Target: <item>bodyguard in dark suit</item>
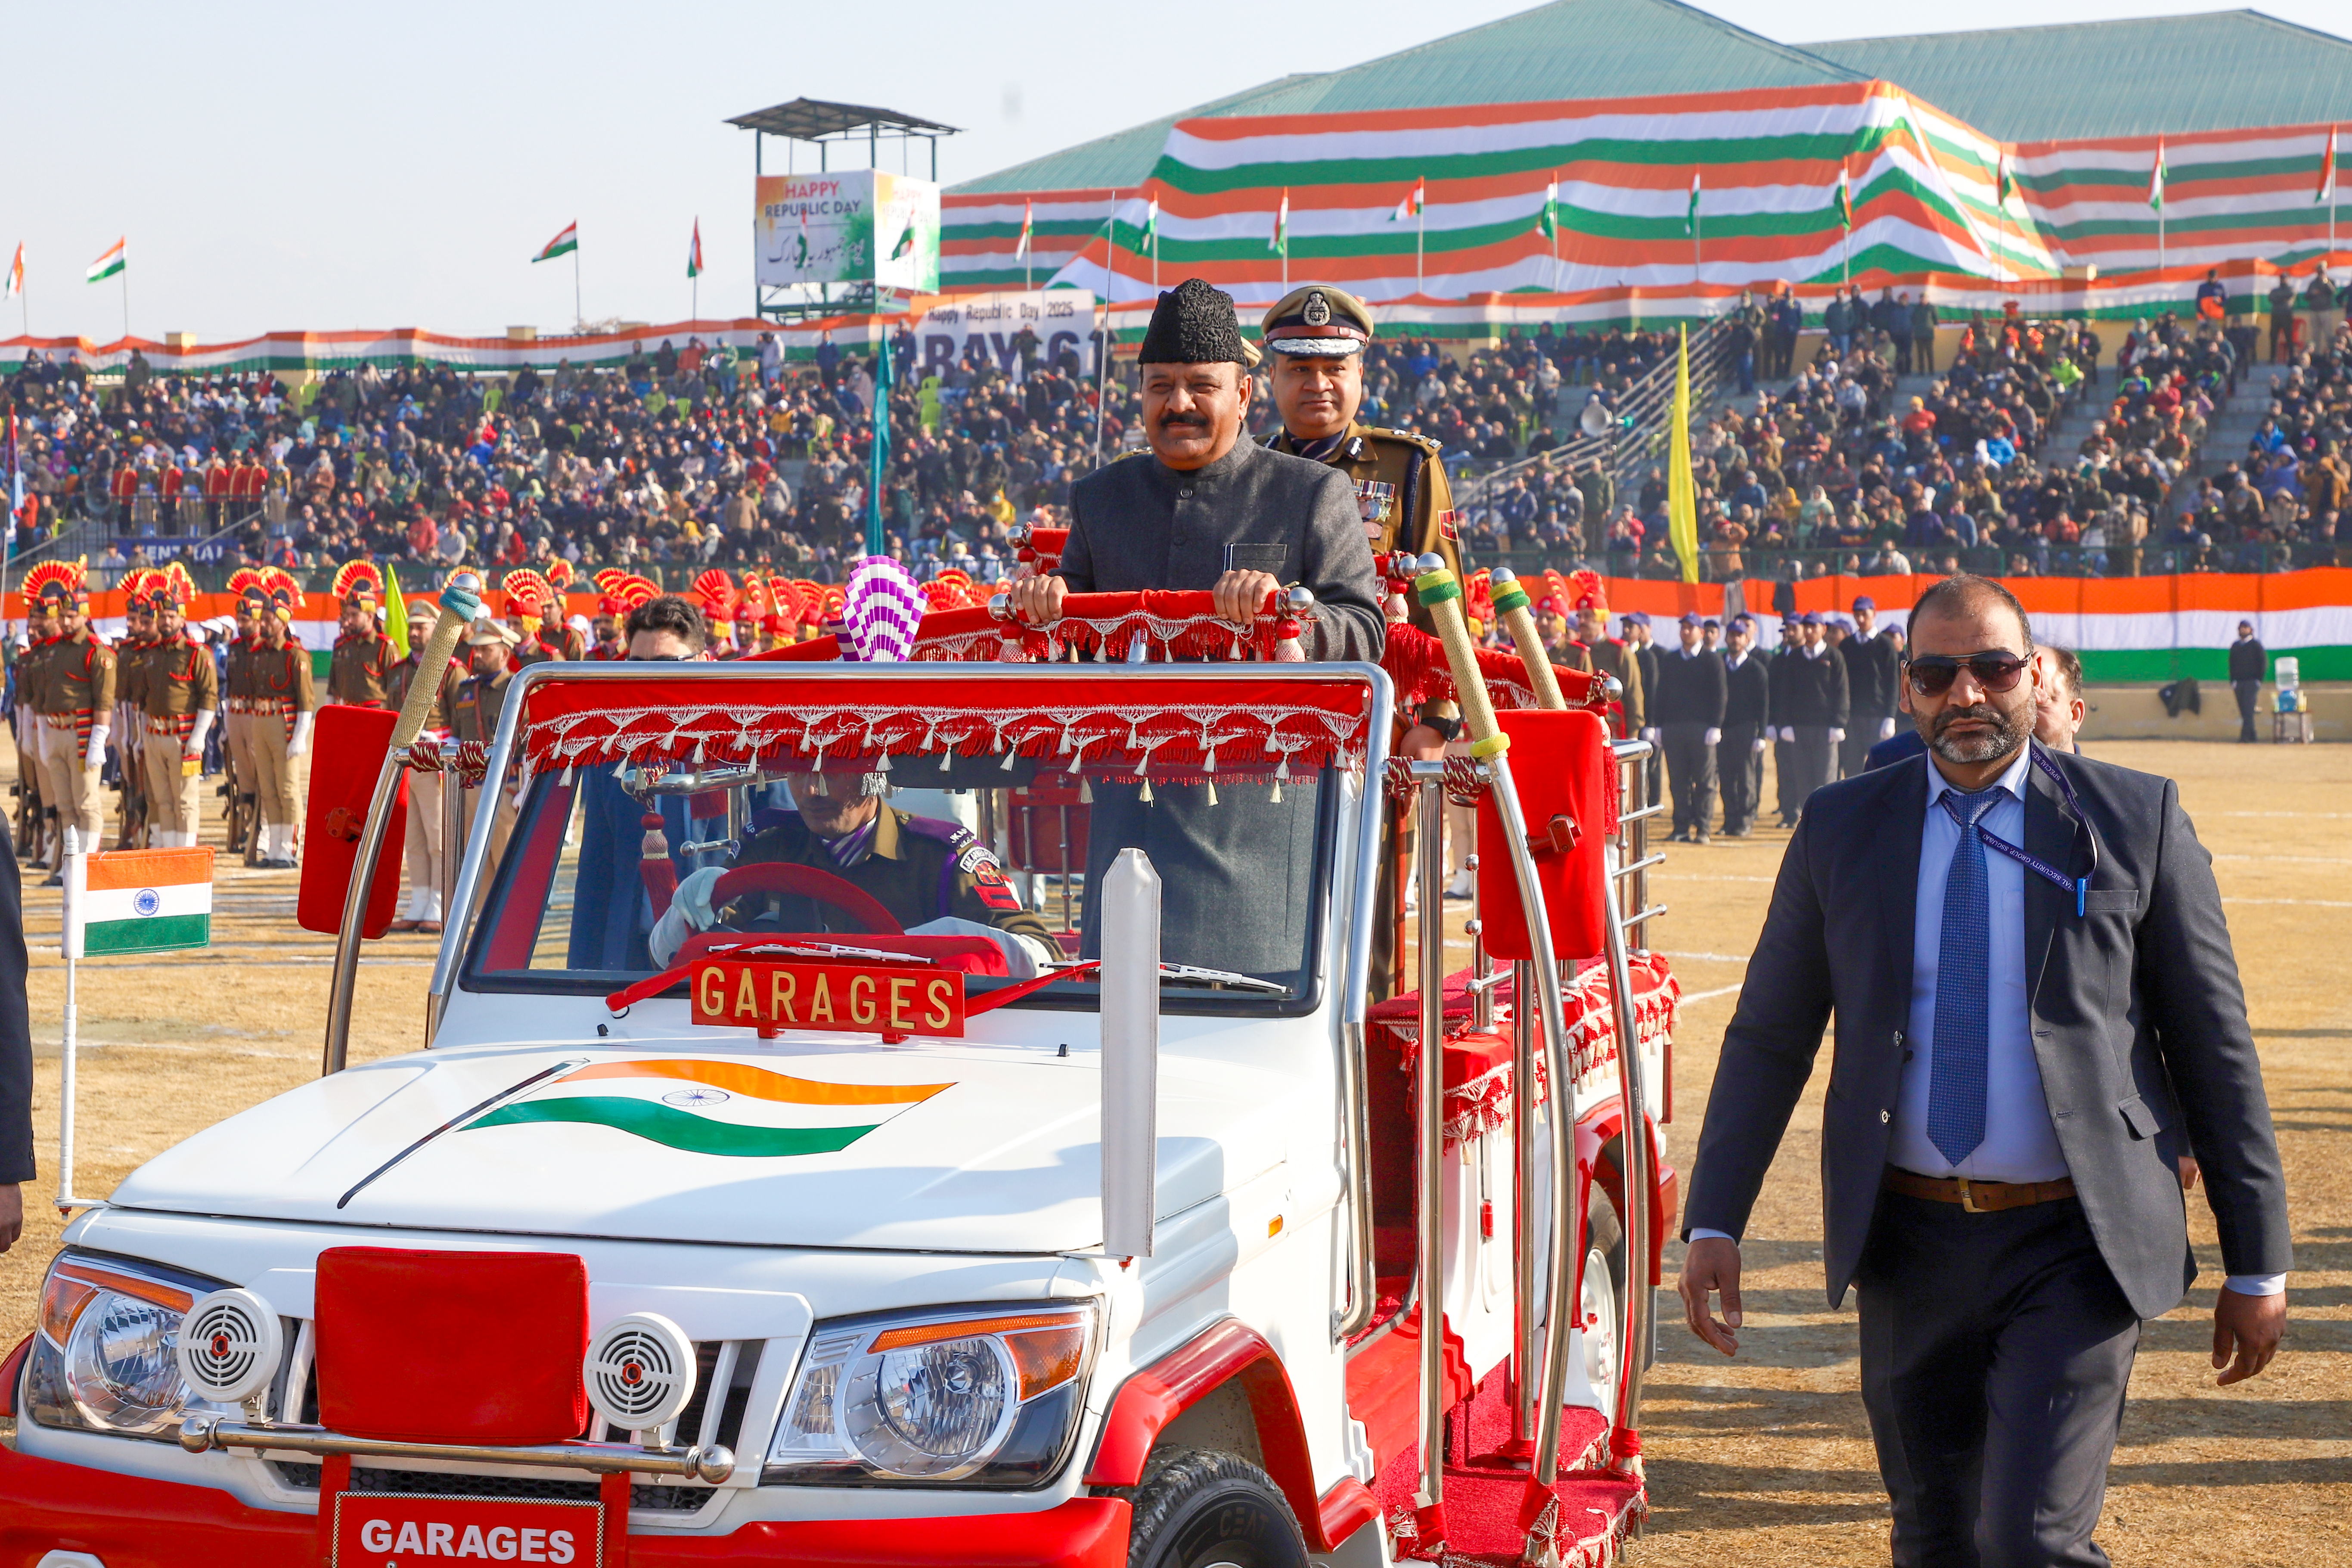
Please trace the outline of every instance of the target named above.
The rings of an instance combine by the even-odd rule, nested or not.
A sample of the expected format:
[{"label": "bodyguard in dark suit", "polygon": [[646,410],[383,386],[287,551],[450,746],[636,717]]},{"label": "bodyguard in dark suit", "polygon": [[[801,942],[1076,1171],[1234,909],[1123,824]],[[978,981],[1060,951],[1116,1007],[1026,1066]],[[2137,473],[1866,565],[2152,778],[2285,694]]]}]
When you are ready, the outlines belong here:
[{"label": "bodyguard in dark suit", "polygon": [[1790,711],[1792,662],[1801,657],[1803,644],[1801,626],[1791,613],[1782,622],[1778,643],[1768,663],[1769,706],[1773,716],[1769,738],[1772,739],[1779,825],[1785,829],[1795,826],[1803,794],[1798,783],[1793,730],[1783,717]]},{"label": "bodyguard in dark suit", "polygon": [[1865,595],[1852,601],[1854,626],[1836,648],[1845,667],[1849,694],[1849,720],[1841,746],[1837,776],[1850,777],[1866,770],[1870,747],[1895,733],[1900,658],[1892,642],[1876,634],[1874,600]]},{"label": "bodyguard in dark suit", "polygon": [[1725,837],[1747,837],[1760,808],[1763,751],[1770,724],[1769,672],[1763,660],[1751,651],[1754,633],[1753,619],[1744,615],[1734,617],[1727,627],[1727,647],[1725,655],[1727,698],[1717,762],[1723,796]]},{"label": "bodyguard in dark suit", "polygon": [[1651,702],[1652,735],[1661,742],[1669,772],[1673,803],[1673,840],[1706,843],[1711,827],[1717,783],[1715,747],[1721,738],[1726,703],[1726,671],[1720,657],[1702,646],[1702,620],[1695,614],[1685,614],[1679,624],[1680,648],[1659,654],[1656,682]]},{"label": "bodyguard in dark suit", "polygon": [[1790,845],[1713,1086],[1685,1218],[1691,1245],[1680,1289],[1693,1331],[1727,1354],[1737,1352],[1740,1235],[1832,1018],[1836,1038],[1822,1137],[1828,1300],[1860,1288],[1862,1388],[1892,1510],[1897,1568],[2001,1568],[2108,1563],[2092,1540],[2141,1323],[2173,1308],[2194,1276],[2179,1178],[2161,1133],[2181,1128],[2204,1165],[2228,1279],[2215,1308],[2214,1362],[2225,1384],[2257,1373],[2274,1353],[2285,1316],[2284,1275],[2292,1265],[2284,1179],[2211,863],[2168,780],[2045,749],[2032,740],[2038,675],[2025,614],[1998,584],[1960,576],[1932,587],[1916,608],[1903,698],[1932,752],[1820,790]]},{"label": "bodyguard in dark suit", "polygon": [[1774,721],[1790,747],[1781,795],[1782,816],[1801,816],[1811,793],[1834,779],[1839,748],[1848,725],[1849,696],[1843,662],[1825,641],[1821,618],[1809,613],[1801,623],[1801,639],[1788,663],[1783,685],[1773,703]]}]

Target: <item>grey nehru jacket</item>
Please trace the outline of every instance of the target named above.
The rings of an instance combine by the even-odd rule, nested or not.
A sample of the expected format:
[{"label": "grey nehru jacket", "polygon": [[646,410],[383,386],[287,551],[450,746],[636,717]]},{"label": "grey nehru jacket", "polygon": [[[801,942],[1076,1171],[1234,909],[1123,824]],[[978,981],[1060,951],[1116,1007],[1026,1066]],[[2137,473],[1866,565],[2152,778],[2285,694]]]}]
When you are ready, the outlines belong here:
[{"label": "grey nehru jacket", "polygon": [[1192,471],[1172,470],[1149,453],[1120,459],[1080,479],[1073,488],[1071,529],[1058,571],[1071,591],[1208,590],[1229,567],[1268,572],[1283,584],[1303,585],[1315,595],[1318,609],[1304,642],[1309,659],[1378,661],[1385,640],[1379,587],[1353,486],[1343,473],[1326,465],[1272,450],[1244,439],[1213,463]]}]

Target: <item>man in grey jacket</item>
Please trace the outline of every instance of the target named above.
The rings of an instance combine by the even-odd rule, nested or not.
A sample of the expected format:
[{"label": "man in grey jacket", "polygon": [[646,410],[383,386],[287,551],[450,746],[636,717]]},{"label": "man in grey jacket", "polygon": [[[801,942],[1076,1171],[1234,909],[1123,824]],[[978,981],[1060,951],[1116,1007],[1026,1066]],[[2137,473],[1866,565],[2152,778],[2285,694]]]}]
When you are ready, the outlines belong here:
[{"label": "man in grey jacket", "polygon": [[2093,1540],[2141,1324],[2173,1309],[2196,1274],[2173,1148],[2180,1131],[2202,1164],[2227,1279],[2213,1306],[2212,1363],[2225,1385],[2258,1374],[2278,1349],[2292,1258],[2284,1179],[2212,864],[2168,780],[2047,749],[2033,740],[2039,665],[2024,610],[1998,583],[1961,575],[1931,586],[1914,608],[1902,700],[1930,752],[1818,790],[1788,848],[1712,1087],[1685,1215],[1690,1247],[1680,1287],[1691,1329],[1727,1355],[1738,1349],[1741,1237],[1831,1020],[1836,1038],[1821,1135],[1828,1300],[1859,1287],[1861,1388],[1894,1514],[1893,1561],[1901,1568],[2095,1568],[2108,1560]]},{"label": "man in grey jacket", "polygon": [[[1276,589],[1303,584],[1317,601],[1304,640],[1309,659],[1378,661],[1385,635],[1373,563],[1353,484],[1342,470],[1255,444],[1244,437],[1256,354],[1241,337],[1232,299],[1195,278],[1161,295],[1140,351],[1142,421],[1150,451],[1114,461],[1073,487],[1071,529],[1057,574],[1015,583],[1011,598],[1014,615],[1038,624],[1058,619],[1066,593],[1208,589],[1223,618],[1246,626]],[[1162,874],[1163,931],[1188,932],[1193,945],[1169,959],[1300,986],[1298,934],[1312,919],[1318,780],[1282,786],[1170,784],[1151,790],[1116,778],[1092,782],[1087,886],[1098,886],[1119,848],[1142,847]],[[1082,954],[1098,952],[1095,907],[1090,900],[1082,922]]]}]

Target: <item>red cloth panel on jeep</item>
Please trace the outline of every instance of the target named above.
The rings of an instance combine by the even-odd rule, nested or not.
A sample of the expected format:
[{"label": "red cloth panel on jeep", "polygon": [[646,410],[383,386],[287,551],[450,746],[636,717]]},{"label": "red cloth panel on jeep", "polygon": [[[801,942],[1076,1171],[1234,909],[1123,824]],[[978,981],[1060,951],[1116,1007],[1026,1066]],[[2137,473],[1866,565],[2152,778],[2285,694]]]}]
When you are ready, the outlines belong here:
[{"label": "red cloth panel on jeep", "polygon": [[[1605,721],[1588,710],[1500,711],[1496,722],[1511,742],[1507,755],[1528,836],[1538,843],[1535,861],[1557,959],[1569,960],[1605,952],[1604,900],[1608,894],[1602,846],[1614,823],[1609,822],[1609,771],[1615,766]],[[1500,813],[1490,797],[1482,797],[1477,809],[1479,843],[1495,848],[1479,856],[1479,909],[1487,952],[1499,960],[1533,958],[1511,856],[1502,850],[1506,838]],[[1555,835],[1554,818],[1565,818]]]},{"label": "red cloth panel on jeep", "polygon": [[354,1247],[330,1248],[319,1258],[316,1283],[316,1334],[320,1420],[328,1428],[352,1436],[391,1440],[520,1445],[553,1442],[579,1436],[589,1416],[583,1367],[590,1335],[585,1264],[578,1255]]}]

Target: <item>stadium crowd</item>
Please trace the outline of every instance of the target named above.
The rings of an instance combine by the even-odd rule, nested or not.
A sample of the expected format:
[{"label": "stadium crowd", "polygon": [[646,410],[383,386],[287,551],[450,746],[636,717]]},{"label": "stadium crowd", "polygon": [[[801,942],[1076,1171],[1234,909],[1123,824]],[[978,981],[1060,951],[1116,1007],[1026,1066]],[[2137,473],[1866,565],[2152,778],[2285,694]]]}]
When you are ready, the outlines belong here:
[{"label": "stadium crowd", "polygon": [[[356,556],[406,565],[615,565],[684,581],[706,566],[766,563],[793,574],[831,579],[862,550],[877,363],[824,342],[811,364],[689,341],[638,347],[623,366],[476,377],[446,366],[356,367],[290,388],[273,375],[163,376],[137,358],[119,386],[95,387],[79,362],[34,356],[8,382],[28,500],[16,515],[20,552],[72,516],[109,518],[121,543],[93,563],[101,579],[148,563],[141,536],[210,536],[217,561],[319,574]],[[2334,558],[2344,466],[2345,335],[2288,367],[2274,412],[2246,455],[2197,479],[2186,506],[2169,505],[2244,363],[2229,335],[2164,318],[2129,331],[2108,370],[2093,328],[2008,316],[1964,323],[1948,363],[1937,364],[1934,311],[1891,290],[1870,301],[1855,289],[1804,364],[1795,363],[1801,318],[1787,294],[1743,300],[1720,334],[1726,379],[1765,388],[1726,404],[1694,433],[1694,464],[1704,575],[1777,578],[1966,569],[2008,575],[2275,569]],[[1623,575],[1679,575],[1667,535],[1664,466],[1599,462],[1629,387],[1672,359],[1672,333],[1544,327],[1456,358],[1417,338],[1375,342],[1367,358],[1363,419],[1438,439],[1466,495],[1461,530],[1475,559]],[[1136,400],[1118,374],[1098,392],[1076,348],[1048,358],[1025,333],[1003,363],[982,349],[888,387],[891,438],[880,504],[888,548],[919,571],[958,565],[984,580],[1012,567],[1017,525],[1057,521],[1071,482],[1134,435]],[[2073,450],[2051,450],[2049,431],[2070,405],[2088,398],[2106,415]],[[892,362],[912,364],[913,337],[901,332]]]}]

